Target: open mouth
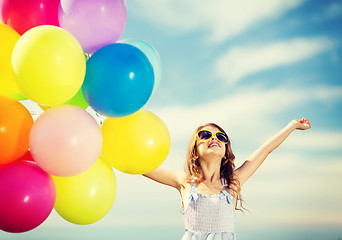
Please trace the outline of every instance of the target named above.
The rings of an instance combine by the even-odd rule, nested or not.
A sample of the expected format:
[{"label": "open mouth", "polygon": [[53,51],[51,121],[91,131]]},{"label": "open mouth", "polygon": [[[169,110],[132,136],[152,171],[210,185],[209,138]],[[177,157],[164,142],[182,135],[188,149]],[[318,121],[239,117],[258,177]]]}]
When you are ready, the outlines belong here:
[{"label": "open mouth", "polygon": [[208,148],[216,147],[220,147],[219,143],[215,142],[211,142],[208,146]]}]

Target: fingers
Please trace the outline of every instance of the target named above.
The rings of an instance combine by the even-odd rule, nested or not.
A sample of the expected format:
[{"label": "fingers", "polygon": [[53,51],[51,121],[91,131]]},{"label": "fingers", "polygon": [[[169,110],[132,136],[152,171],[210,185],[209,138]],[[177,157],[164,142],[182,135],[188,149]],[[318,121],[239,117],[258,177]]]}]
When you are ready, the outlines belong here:
[{"label": "fingers", "polygon": [[306,118],[305,123],[310,129],[311,126],[310,121],[309,123],[309,119],[308,121]]},{"label": "fingers", "polygon": [[307,127],[308,128],[312,127],[311,126],[310,122],[309,121],[309,120],[303,117],[301,121],[300,119],[300,123]]}]

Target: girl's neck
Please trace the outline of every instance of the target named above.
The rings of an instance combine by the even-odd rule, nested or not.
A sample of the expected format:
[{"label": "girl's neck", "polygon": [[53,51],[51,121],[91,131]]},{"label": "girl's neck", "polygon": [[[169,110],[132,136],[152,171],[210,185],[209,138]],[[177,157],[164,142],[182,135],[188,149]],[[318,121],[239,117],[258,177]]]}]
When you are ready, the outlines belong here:
[{"label": "girl's neck", "polygon": [[219,161],[216,159],[211,159],[210,161],[206,160],[200,161],[200,163],[204,176],[204,180],[208,182],[213,182],[221,179],[220,173],[221,161]]}]

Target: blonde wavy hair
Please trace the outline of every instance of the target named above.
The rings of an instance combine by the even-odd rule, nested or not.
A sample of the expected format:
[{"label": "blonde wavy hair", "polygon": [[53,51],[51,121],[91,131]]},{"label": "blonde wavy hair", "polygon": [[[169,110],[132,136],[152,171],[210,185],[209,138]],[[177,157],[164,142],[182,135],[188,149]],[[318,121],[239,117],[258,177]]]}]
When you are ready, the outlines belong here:
[{"label": "blonde wavy hair", "polygon": [[[227,142],[226,146],[225,154],[221,161],[220,174],[221,179],[224,179],[227,185],[223,186],[228,188],[233,196],[237,196],[237,202],[239,202],[240,207],[236,204],[235,210],[242,210],[241,208],[246,209],[242,206],[243,200],[240,193],[240,183],[237,177],[234,173],[235,166],[234,159],[235,161],[235,156],[232,151],[230,141],[228,136],[228,143]],[[200,165],[199,158],[197,151],[197,142],[196,140],[197,136],[197,132],[204,128],[204,127],[211,126],[216,128],[227,135],[225,131],[221,127],[214,123],[208,123],[197,128],[190,141],[188,147],[186,159],[186,167],[185,171],[191,175],[187,178],[187,182],[192,184],[194,183],[198,184],[204,181],[204,176],[203,171]]]}]

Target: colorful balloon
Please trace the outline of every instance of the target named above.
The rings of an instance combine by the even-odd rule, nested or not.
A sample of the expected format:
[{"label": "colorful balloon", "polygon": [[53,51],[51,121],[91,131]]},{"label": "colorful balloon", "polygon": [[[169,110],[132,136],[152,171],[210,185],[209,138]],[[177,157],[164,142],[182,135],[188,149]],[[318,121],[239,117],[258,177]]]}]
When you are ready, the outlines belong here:
[{"label": "colorful balloon", "polygon": [[88,104],[84,97],[82,89],[80,89],[73,98],[66,102],[65,104],[67,104],[77,106],[82,108],[85,109],[88,107]]},{"label": "colorful balloon", "polygon": [[17,32],[7,25],[0,23],[0,95],[5,95],[5,96],[19,92],[19,89],[16,82],[16,77],[13,71],[11,60],[11,56],[13,51],[13,49],[20,36]]},{"label": "colorful balloon", "polygon": [[102,152],[104,159],[110,163],[115,168],[123,172],[131,174],[141,174],[149,172],[160,166],[167,156],[170,148],[170,136],[168,130],[162,121],[154,114],[146,110],[143,109],[127,117],[119,118],[107,118],[104,122],[102,127],[103,141],[103,147]]},{"label": "colorful balloon", "polygon": [[54,107],[52,106],[41,104],[39,104],[39,107],[44,111],[46,111],[48,109]]},{"label": "colorful balloon", "polygon": [[136,47],[144,53],[147,57],[152,65],[154,73],[155,80],[153,92],[157,89],[160,83],[161,75],[161,62],[159,54],[153,46],[146,42],[138,39],[124,39],[119,41],[119,43],[124,43],[132,45]]},{"label": "colorful balloon", "polygon": [[0,23],[4,22],[2,20],[2,10],[3,0],[0,0]]},{"label": "colorful balloon", "polygon": [[55,206],[55,210],[67,221],[77,224],[90,224],[99,220],[105,216],[111,208],[114,202],[116,195],[116,178],[113,169],[100,158],[93,166],[83,173],[76,176],[68,177],[53,177],[56,186],[57,194]]},{"label": "colorful balloon", "polygon": [[102,47],[115,42],[119,39],[124,30],[126,24],[127,14],[126,8],[124,0],[61,0],[59,11],[59,20],[61,27],[62,27],[74,35],[79,41],[85,52],[92,53]]},{"label": "colorful balloon", "polygon": [[27,152],[18,159],[18,161],[29,161],[34,162],[34,160],[30,151],[29,149]]},{"label": "colorful balloon", "polygon": [[121,117],[129,115],[137,111],[146,104],[151,95],[154,84],[154,75],[152,66],[145,54],[137,48],[129,44],[117,43],[108,45],[95,52],[87,62],[86,76],[82,88],[86,99],[90,106],[97,112],[103,115],[113,117]]},{"label": "colorful balloon", "polygon": [[85,73],[86,62],[82,48],[74,37],[69,33],[63,29],[55,26],[47,26],[39,26],[29,30],[20,38],[14,48],[12,56],[12,64],[19,88],[24,95],[36,102],[40,104],[56,106],[64,103],[69,100],[78,92],[82,85],[84,79]]},{"label": "colorful balloon", "polygon": [[59,0],[4,0],[2,10],[2,16],[4,23],[8,24],[13,28],[21,35],[30,29],[39,25],[52,25],[59,26],[58,17],[58,10]]},{"label": "colorful balloon", "polygon": [[29,147],[29,137],[31,129],[33,124],[33,120],[29,112],[22,104],[17,101],[13,99],[8,97],[0,96],[0,162],[0,166],[11,162],[15,161],[27,151]]},{"label": "colorful balloon", "polygon": [[[80,107],[84,109],[86,109],[88,107],[88,103],[86,101],[84,97],[82,89],[80,89],[73,98],[66,102],[65,104],[68,105],[72,105]],[[45,111],[53,106],[46,105],[42,104],[39,104],[39,107],[43,110]]]},{"label": "colorful balloon", "polygon": [[56,197],[56,192],[54,183],[51,177],[34,163],[33,162],[17,161],[0,167],[0,229],[4,231],[15,233],[23,232],[31,230],[43,223],[52,211]]},{"label": "colorful balloon", "polygon": [[8,95],[8,97],[12,98],[18,101],[25,100],[29,99],[20,92],[16,92],[16,93]]},{"label": "colorful balloon", "polygon": [[67,105],[63,105],[48,109],[37,119],[32,128],[30,136],[30,148],[33,158],[41,168],[50,174],[58,176],[73,176],[82,173],[93,165],[100,155],[102,146],[102,136],[100,128],[94,118],[85,110],[75,106]]}]

